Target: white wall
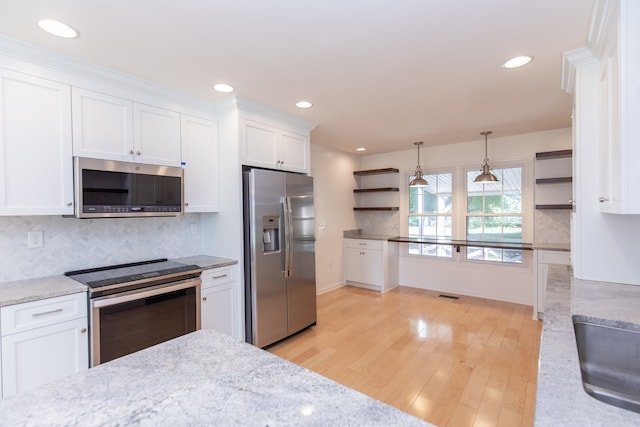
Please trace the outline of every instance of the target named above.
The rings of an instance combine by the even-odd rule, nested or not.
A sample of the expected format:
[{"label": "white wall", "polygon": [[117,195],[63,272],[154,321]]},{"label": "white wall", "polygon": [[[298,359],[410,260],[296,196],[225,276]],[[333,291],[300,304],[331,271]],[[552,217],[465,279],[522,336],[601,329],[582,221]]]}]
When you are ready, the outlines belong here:
[{"label": "white wall", "polygon": [[313,144],[311,144],[311,166],[314,183],[316,219],[316,290],[320,294],[344,285],[343,243],[342,243],[343,231],[356,228],[353,210],[354,196],[353,197],[354,181],[353,171],[359,169],[360,157]]}]

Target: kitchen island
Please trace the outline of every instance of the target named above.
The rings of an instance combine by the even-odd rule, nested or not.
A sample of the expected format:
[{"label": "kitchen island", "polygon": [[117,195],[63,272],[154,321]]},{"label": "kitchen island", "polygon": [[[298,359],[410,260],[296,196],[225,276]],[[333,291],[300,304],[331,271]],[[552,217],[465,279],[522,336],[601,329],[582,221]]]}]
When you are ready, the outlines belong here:
[{"label": "kitchen island", "polygon": [[410,415],[248,344],[211,330],[201,330],[123,357],[0,402],[0,425],[109,425],[226,425],[276,426],[280,425],[353,426],[423,426],[428,424]]},{"label": "kitchen island", "polygon": [[545,300],[545,308],[541,341],[534,424],[540,426],[640,426],[640,414],[606,404],[588,395],[583,389],[572,319],[572,315],[580,315],[588,318],[601,319],[640,324],[640,286],[580,280],[571,277],[572,271],[563,265],[550,265],[548,275]]}]

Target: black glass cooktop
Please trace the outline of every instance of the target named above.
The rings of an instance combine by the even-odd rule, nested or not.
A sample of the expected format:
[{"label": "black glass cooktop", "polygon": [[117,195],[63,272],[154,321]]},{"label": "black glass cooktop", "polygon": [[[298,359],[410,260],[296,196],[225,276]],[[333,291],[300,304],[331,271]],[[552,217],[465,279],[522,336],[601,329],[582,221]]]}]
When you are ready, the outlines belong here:
[{"label": "black glass cooktop", "polygon": [[145,280],[146,279],[156,279],[165,276],[180,273],[199,273],[201,269],[199,266],[170,261],[164,258],[125,264],[121,264],[117,265],[65,272],[65,275],[88,286],[93,289],[114,285]]}]

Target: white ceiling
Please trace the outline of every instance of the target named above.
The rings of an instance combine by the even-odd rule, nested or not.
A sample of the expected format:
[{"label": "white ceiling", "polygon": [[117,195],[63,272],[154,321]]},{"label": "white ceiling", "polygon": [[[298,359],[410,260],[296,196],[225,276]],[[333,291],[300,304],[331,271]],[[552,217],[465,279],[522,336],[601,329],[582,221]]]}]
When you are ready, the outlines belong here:
[{"label": "white ceiling", "polygon": [[[366,146],[369,153],[414,149],[413,141],[423,140],[426,146],[481,139],[480,131],[493,130],[492,138],[570,126],[571,97],[560,90],[561,52],[585,46],[593,0],[171,0],[0,0],[0,34],[82,59],[214,101],[225,98],[212,90],[212,83],[226,82],[234,86],[237,94],[307,119],[318,125],[312,133],[313,142],[353,153],[357,146]],[[60,39],[42,32],[35,23],[45,17],[61,20],[75,27],[82,35],[76,39]],[[507,70],[500,66],[507,58],[523,54],[533,55],[534,61],[521,69]],[[298,110],[293,104],[302,98],[314,102],[312,110]]]}]

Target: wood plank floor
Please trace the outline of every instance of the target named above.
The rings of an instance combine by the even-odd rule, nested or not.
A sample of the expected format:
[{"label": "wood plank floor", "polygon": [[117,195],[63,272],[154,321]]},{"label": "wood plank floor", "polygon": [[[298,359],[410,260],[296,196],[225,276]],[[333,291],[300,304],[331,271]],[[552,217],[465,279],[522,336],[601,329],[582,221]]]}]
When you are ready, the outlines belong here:
[{"label": "wood plank floor", "polygon": [[531,426],[533,422],[541,323],[532,320],[532,307],[464,296],[457,300],[441,298],[437,292],[405,287],[400,287],[383,294],[353,287],[343,287],[318,297],[318,325],[269,348],[270,352],[439,426]]}]

